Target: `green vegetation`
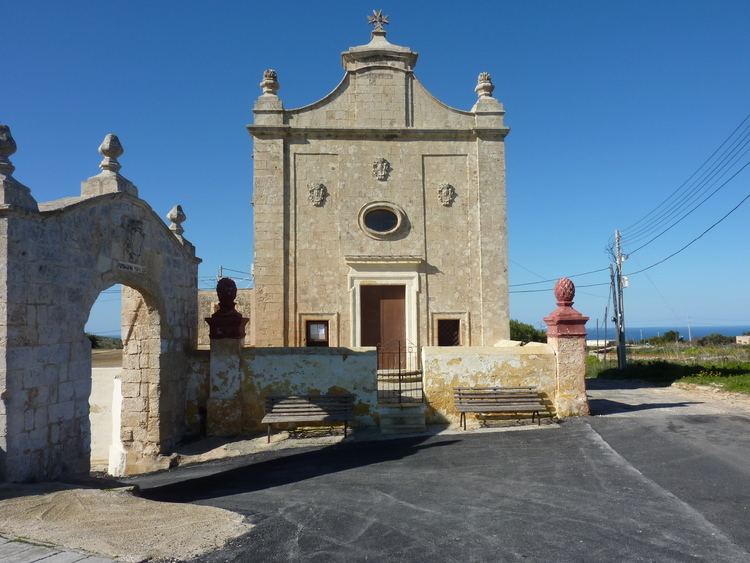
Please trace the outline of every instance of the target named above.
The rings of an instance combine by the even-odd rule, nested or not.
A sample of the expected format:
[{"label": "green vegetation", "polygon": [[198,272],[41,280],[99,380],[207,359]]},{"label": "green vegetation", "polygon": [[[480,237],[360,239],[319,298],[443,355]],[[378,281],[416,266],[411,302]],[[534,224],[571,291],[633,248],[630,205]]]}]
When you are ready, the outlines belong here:
[{"label": "green vegetation", "polygon": [[547,335],[543,330],[537,329],[531,325],[511,318],[510,323],[510,336],[511,340],[526,342],[538,342],[547,343]]},{"label": "green vegetation", "polygon": [[734,344],[736,340],[734,337],[725,336],[721,334],[717,333],[713,333],[708,335],[697,340],[697,344],[700,346],[708,346],[717,345]]},{"label": "green vegetation", "polygon": [[713,345],[699,346],[684,343],[668,346],[628,349],[628,366],[624,371],[617,370],[615,353],[609,353],[607,361],[596,356],[588,356],[586,362],[586,378],[629,379],[637,379],[661,385],[669,385],[676,382],[715,386],[727,391],[750,394],[750,350],[746,347],[731,345]]},{"label": "green vegetation", "polygon": [[123,344],[121,338],[118,338],[102,336],[86,333],[87,338],[90,340],[92,349],[123,349]]},{"label": "green vegetation", "polygon": [[671,330],[666,332],[662,335],[649,338],[644,340],[646,343],[654,345],[659,345],[682,342],[684,341],[684,338],[680,335],[678,331]]}]

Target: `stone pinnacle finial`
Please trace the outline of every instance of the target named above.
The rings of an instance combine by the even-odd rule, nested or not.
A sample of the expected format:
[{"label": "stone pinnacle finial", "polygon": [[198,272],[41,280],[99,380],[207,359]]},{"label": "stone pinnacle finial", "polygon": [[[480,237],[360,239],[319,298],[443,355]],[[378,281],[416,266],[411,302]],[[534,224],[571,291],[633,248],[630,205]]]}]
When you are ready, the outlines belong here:
[{"label": "stone pinnacle finial", "polygon": [[97,151],[104,157],[99,165],[101,172],[95,176],[83,181],[81,185],[81,197],[93,197],[108,193],[127,193],[134,197],[138,197],[138,190],[132,182],[120,174],[121,166],[118,159],[124,152],[123,146],[116,135],[110,133],[106,135]]},{"label": "stone pinnacle finial", "polygon": [[187,218],[180,204],[173,207],[168,213],[166,217],[170,222],[169,228],[176,236],[181,237],[185,230],[182,228],[182,224]]},{"label": "stone pinnacle finial", "polygon": [[9,126],[0,123],[0,173],[9,176],[14,172],[15,168],[8,157],[16,152],[17,148],[15,141],[12,136]]},{"label": "stone pinnacle finial", "polygon": [[368,23],[374,26],[373,33],[377,33],[385,35],[385,30],[383,26],[389,24],[388,16],[384,15],[381,10],[373,10],[373,14],[368,16]]},{"label": "stone pinnacle finial", "polygon": [[117,136],[111,133],[106,135],[98,149],[98,152],[104,157],[99,166],[102,171],[107,170],[116,173],[118,173],[121,168],[118,158],[125,152]]},{"label": "stone pinnacle finial", "polygon": [[277,93],[280,87],[278,80],[277,72],[273,69],[266,69],[263,74],[263,79],[260,84],[261,89],[263,94],[277,95]]},{"label": "stone pinnacle finial", "polygon": [[474,91],[478,94],[479,98],[486,97],[491,97],[495,87],[492,82],[491,75],[487,72],[481,72],[478,77],[477,84]]}]

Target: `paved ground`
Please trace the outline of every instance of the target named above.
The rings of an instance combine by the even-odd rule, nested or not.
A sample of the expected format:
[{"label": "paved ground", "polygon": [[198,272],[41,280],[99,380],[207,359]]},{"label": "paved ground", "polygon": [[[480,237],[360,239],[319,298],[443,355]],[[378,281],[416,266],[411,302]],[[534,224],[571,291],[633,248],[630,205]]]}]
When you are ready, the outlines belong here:
[{"label": "paved ground", "polygon": [[683,391],[615,385],[591,390],[592,406],[601,415],[531,431],[436,436],[268,452],[137,479],[146,498],[213,505],[242,513],[257,525],[253,530],[202,561],[347,561],[371,559],[409,561],[483,561],[516,560],[596,561],[609,560],[646,561],[750,561],[750,532],[746,525],[750,507],[750,410],[727,415],[726,406]]},{"label": "paved ground", "polygon": [[34,563],[38,562],[49,563],[112,563],[113,560],[78,552],[58,549],[20,541],[12,541],[0,536],[0,561],[6,562],[23,563]]}]

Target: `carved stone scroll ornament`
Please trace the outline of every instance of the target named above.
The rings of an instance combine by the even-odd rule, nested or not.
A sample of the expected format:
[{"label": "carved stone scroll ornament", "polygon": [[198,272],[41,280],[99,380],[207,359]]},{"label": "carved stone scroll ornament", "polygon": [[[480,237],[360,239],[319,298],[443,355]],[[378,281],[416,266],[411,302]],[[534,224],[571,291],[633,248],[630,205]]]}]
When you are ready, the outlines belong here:
[{"label": "carved stone scroll ornament", "polygon": [[445,183],[441,183],[438,187],[437,194],[438,192],[438,200],[443,206],[450,207],[456,199],[457,195],[455,188],[451,184]]},{"label": "carved stone scroll ornament", "polygon": [[373,174],[376,179],[380,181],[385,181],[387,180],[392,169],[391,165],[386,159],[381,157],[373,163]]},{"label": "carved stone scroll ornament", "polygon": [[308,186],[309,193],[308,198],[311,203],[316,207],[320,207],[324,205],[327,197],[330,195],[325,185],[321,183],[309,183]]}]

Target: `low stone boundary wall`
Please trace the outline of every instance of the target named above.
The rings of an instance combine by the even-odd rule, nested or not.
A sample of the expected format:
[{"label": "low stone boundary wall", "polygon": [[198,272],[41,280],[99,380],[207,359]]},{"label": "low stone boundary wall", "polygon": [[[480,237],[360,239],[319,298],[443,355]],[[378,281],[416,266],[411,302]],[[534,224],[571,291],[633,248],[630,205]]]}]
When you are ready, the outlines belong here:
[{"label": "low stone boundary wall", "polygon": [[[239,348],[239,377],[233,377],[233,358],[227,357],[227,370],[212,370],[209,384],[208,417],[208,435],[228,435],[246,433],[264,429],[260,422],[264,415],[264,401],[267,396],[277,394],[353,393],[355,397],[355,426],[374,425],[377,406],[376,353],[373,349],[327,348],[298,348],[285,347],[281,348]],[[222,360],[217,355],[223,352],[216,346],[212,351],[211,363],[215,365]],[[235,353],[230,349],[225,351],[230,357]]]},{"label": "low stone boundary wall", "polygon": [[507,346],[495,347],[423,347],[422,352],[422,363],[424,375],[424,393],[427,410],[427,424],[458,423],[459,415],[454,406],[453,389],[459,386],[500,386],[504,387],[525,386],[536,386],[545,396],[553,410],[557,391],[557,371],[555,351],[549,344],[529,343],[523,346],[519,343],[511,343]]}]

